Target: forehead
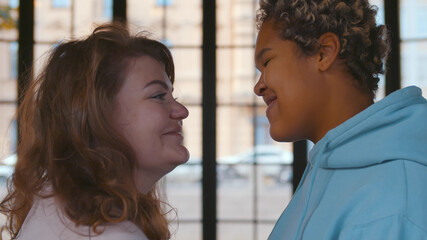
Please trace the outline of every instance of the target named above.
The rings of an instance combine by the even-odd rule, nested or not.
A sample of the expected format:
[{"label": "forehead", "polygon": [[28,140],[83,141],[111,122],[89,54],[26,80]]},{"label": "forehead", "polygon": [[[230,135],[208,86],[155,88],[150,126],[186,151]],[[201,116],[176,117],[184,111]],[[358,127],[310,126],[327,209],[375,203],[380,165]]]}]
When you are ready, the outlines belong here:
[{"label": "forehead", "polygon": [[260,51],[261,49],[270,43],[278,40],[282,40],[279,37],[279,33],[277,29],[275,29],[274,25],[272,20],[266,20],[261,26],[260,31],[259,31],[256,43],[256,52]]},{"label": "forehead", "polygon": [[171,82],[165,71],[164,65],[157,60],[149,56],[142,56],[131,59],[129,68],[127,74],[128,78],[135,79],[138,81],[142,81],[161,80],[166,82],[168,86],[172,86]]}]

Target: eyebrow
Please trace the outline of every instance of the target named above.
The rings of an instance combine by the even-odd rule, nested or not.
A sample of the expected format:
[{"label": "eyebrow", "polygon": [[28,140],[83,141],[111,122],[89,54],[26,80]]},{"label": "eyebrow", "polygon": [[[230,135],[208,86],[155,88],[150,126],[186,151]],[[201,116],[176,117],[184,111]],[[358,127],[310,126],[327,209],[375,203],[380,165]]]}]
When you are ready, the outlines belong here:
[{"label": "eyebrow", "polygon": [[264,48],[259,52],[257,53],[255,61],[256,60],[257,62],[261,60],[262,56],[268,51],[273,50],[270,48]]},{"label": "eyebrow", "polygon": [[154,80],[146,84],[144,88],[146,88],[152,85],[157,85],[155,84],[159,85],[166,90],[168,90],[169,89],[167,85],[164,81],[158,80]]}]

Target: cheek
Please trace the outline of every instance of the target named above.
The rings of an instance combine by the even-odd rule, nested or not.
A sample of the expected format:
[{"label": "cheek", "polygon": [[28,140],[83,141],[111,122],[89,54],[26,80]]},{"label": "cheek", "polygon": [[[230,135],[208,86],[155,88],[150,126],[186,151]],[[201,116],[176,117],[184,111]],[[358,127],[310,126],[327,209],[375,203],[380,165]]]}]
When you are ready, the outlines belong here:
[{"label": "cheek", "polygon": [[141,139],[154,138],[152,137],[160,136],[162,129],[164,129],[165,117],[158,111],[142,111],[134,113],[131,117],[131,122],[127,128],[128,133],[136,138]]},{"label": "cheek", "polygon": [[161,130],[163,121],[160,119],[164,118],[164,117],[161,111],[152,109],[148,107],[138,107],[140,108],[128,109],[123,109],[115,114],[121,114],[116,117],[116,125],[118,130],[127,141],[131,144],[134,149],[136,146],[140,147],[149,143],[151,139],[156,137],[156,135],[160,135]]}]

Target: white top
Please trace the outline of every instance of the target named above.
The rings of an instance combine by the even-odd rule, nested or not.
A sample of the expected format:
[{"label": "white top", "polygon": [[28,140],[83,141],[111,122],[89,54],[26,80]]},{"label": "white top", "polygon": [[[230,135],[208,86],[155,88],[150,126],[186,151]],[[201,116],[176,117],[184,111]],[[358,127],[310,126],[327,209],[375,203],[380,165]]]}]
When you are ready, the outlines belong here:
[{"label": "white top", "polygon": [[96,235],[92,230],[91,227],[85,226],[76,227],[73,221],[69,220],[55,202],[53,198],[48,198],[46,199],[39,199],[35,200],[33,205],[26,218],[23,224],[17,239],[20,240],[32,240],[36,239],[51,240],[79,240],[83,239],[106,240],[149,240],[142,231],[142,230],[132,223],[128,221],[105,225],[104,227],[100,226],[98,230],[105,230],[100,235]]}]

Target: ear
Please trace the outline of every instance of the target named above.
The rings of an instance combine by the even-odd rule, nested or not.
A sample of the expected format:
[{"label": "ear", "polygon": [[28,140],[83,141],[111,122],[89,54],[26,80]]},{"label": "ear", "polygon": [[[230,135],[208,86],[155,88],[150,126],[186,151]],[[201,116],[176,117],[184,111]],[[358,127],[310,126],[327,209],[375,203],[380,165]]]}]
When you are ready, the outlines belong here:
[{"label": "ear", "polygon": [[317,63],[319,71],[325,71],[329,69],[335,61],[336,60],[341,48],[340,45],[340,41],[337,35],[333,33],[329,32],[327,32],[320,36],[318,40],[320,45],[319,52],[318,50],[317,57]]}]

